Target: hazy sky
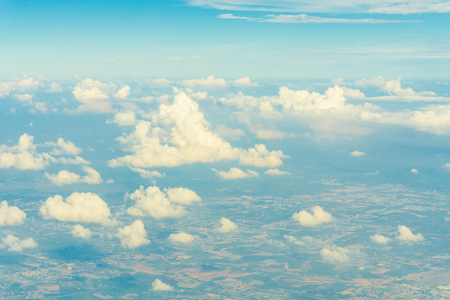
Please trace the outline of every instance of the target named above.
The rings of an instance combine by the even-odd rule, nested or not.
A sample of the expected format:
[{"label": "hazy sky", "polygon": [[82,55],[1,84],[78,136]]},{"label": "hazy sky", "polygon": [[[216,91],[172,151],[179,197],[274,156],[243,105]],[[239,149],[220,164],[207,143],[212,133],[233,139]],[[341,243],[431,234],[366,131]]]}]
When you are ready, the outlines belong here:
[{"label": "hazy sky", "polygon": [[448,17],[450,2],[437,0],[371,1],[354,0],[340,1],[269,1],[235,0],[213,1],[192,0],[178,1],[33,1],[0,0],[0,67],[3,76],[20,75],[72,76],[131,77],[173,78],[200,77],[212,75],[229,79],[247,76],[257,79],[308,79],[313,78],[328,79],[339,77],[355,79],[380,75],[391,78],[402,76],[407,79],[444,79],[448,76],[450,52],[450,21]]}]

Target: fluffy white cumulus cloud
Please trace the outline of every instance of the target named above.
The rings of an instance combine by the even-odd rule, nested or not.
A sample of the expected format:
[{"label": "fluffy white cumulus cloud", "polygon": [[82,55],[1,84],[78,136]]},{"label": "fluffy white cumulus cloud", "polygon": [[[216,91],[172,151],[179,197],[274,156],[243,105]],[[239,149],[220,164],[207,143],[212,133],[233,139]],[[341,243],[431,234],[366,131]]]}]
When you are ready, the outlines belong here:
[{"label": "fluffy white cumulus cloud", "polygon": [[118,229],[116,236],[120,239],[122,247],[132,249],[150,243],[150,241],[147,237],[147,233],[144,225],[141,220],[135,220],[132,224]]},{"label": "fluffy white cumulus cloud", "polygon": [[266,171],[265,174],[270,175],[283,175],[290,174],[289,172],[278,170],[280,169],[270,169]]},{"label": "fluffy white cumulus cloud", "polygon": [[172,242],[175,243],[187,244],[192,242],[194,240],[194,236],[183,232],[180,233],[172,234],[171,233],[168,239]]},{"label": "fluffy white cumulus cloud", "polygon": [[120,99],[124,99],[128,97],[130,93],[131,88],[127,85],[120,89],[114,94],[114,98]]},{"label": "fluffy white cumulus cloud", "polygon": [[312,209],[312,214],[304,210],[298,212],[293,214],[292,218],[297,221],[303,226],[310,227],[319,225],[324,223],[328,223],[332,221],[333,219],[332,215],[331,214],[324,211],[322,207],[318,206],[314,206]]},{"label": "fluffy white cumulus cloud", "polygon": [[350,261],[350,256],[348,255],[352,252],[349,249],[335,246],[330,248],[326,247],[321,250],[320,254],[323,260],[330,263],[337,264],[341,264],[346,263]]},{"label": "fluffy white cumulus cloud", "polygon": [[84,193],[74,192],[64,201],[61,195],[57,195],[53,197],[49,197],[41,207],[40,212],[44,218],[48,219],[52,218],[61,221],[95,223],[99,223],[107,225],[113,223],[110,219],[110,210],[106,203],[96,194],[92,193]]},{"label": "fluffy white cumulus cloud", "polygon": [[169,285],[164,283],[160,280],[159,279],[155,279],[152,283],[152,289],[155,291],[171,291],[174,289]]},{"label": "fluffy white cumulus cloud", "polygon": [[57,143],[58,148],[55,148],[52,152],[53,155],[59,155],[66,154],[75,156],[81,153],[82,151],[81,149],[76,146],[73,142],[69,141],[66,142],[63,138],[58,138]]},{"label": "fluffy white cumulus cloud", "polygon": [[418,174],[419,172],[417,169],[413,168],[413,170],[412,168],[410,172],[413,174]]},{"label": "fluffy white cumulus cloud", "polygon": [[402,225],[400,226],[398,226],[399,235],[397,238],[402,241],[409,242],[418,242],[424,240],[424,238],[421,233],[415,234],[413,234],[411,230],[407,227]]},{"label": "fluffy white cumulus cloud", "polygon": [[24,170],[39,170],[44,168],[48,166],[50,161],[55,160],[52,156],[47,153],[36,153],[36,147],[33,143],[34,137],[27,134],[23,134],[19,139],[18,145],[12,147],[8,147],[4,145],[0,145],[0,168],[14,168]]},{"label": "fluffy white cumulus cloud", "polygon": [[134,131],[127,136],[117,138],[122,144],[129,145],[129,149],[133,154],[108,161],[108,165],[112,167],[125,166],[144,168],[158,167],[162,166],[171,167],[199,162],[212,162],[226,160],[239,160],[239,164],[261,167],[277,167],[283,164],[281,159],[287,157],[280,151],[268,151],[264,145],[258,145],[247,150],[231,147],[231,145],[209,129],[209,123],[204,119],[204,115],[200,112],[198,104],[183,93],[176,95],[172,105],[162,104],[157,115],[152,119],[164,127],[154,127],[150,121],[139,121]]},{"label": "fluffy white cumulus cloud", "polygon": [[38,81],[30,77],[27,77],[23,78],[14,78],[8,81],[6,81],[0,82],[0,98],[8,96],[12,93],[15,92],[23,93],[26,92],[33,92],[37,90],[39,85]]},{"label": "fluffy white cumulus cloud", "polygon": [[366,153],[362,152],[356,150],[356,151],[351,152],[350,155],[356,157],[360,156],[364,156],[365,154]]},{"label": "fluffy white cumulus cloud", "polygon": [[87,166],[83,166],[83,170],[88,174],[82,177],[75,173],[70,172],[66,170],[60,170],[57,174],[53,174],[45,173],[45,177],[50,180],[53,184],[61,186],[62,185],[72,184],[75,183],[82,182],[90,184],[98,184],[103,181],[100,175],[96,170],[92,168]]},{"label": "fluffy white cumulus cloud", "polygon": [[379,234],[376,234],[370,237],[370,239],[375,243],[382,244],[386,244],[390,242],[391,240],[392,239]]},{"label": "fluffy white cumulus cloud", "polygon": [[200,79],[196,79],[184,80],[179,83],[182,85],[188,87],[222,87],[226,86],[226,82],[224,79],[216,78],[213,76],[208,76],[210,77]]},{"label": "fluffy white cumulus cloud", "polygon": [[92,232],[89,228],[85,228],[81,225],[78,224],[74,226],[72,230],[72,235],[83,239],[88,239],[92,236]]},{"label": "fluffy white cumulus cloud", "polygon": [[106,83],[88,78],[88,79],[79,82],[72,92],[76,100],[81,103],[77,109],[73,110],[66,110],[67,113],[75,114],[88,112],[102,114],[110,113],[112,110],[112,103],[109,101],[111,96],[117,99],[123,99],[129,96],[130,86],[125,86],[117,91],[117,86],[113,83]]},{"label": "fluffy white cumulus cloud", "polygon": [[242,77],[244,78],[240,78],[230,82],[236,86],[258,86],[258,83],[254,82],[251,82],[250,78],[248,77]]},{"label": "fluffy white cumulus cloud", "polygon": [[134,112],[130,111],[125,111],[117,113],[116,113],[113,120],[110,122],[116,124],[119,126],[132,126],[136,125],[138,121],[137,120]]},{"label": "fluffy white cumulus cloud", "polygon": [[129,208],[126,212],[130,215],[139,216],[150,216],[158,219],[166,217],[179,217],[185,213],[185,206],[201,201],[201,198],[194,192],[188,189],[182,188],[165,189],[162,191],[157,186],[151,186],[146,189],[142,186],[128,197],[135,202],[135,205]]},{"label": "fluffy white cumulus cloud", "polygon": [[77,156],[74,158],[65,158],[63,157],[59,159],[59,163],[60,162],[64,164],[82,165],[87,165],[91,163],[81,157]]},{"label": "fluffy white cumulus cloud", "polygon": [[53,174],[45,173],[45,177],[50,180],[53,184],[60,186],[63,185],[72,184],[78,182],[79,182],[81,177],[77,174],[70,172],[66,170],[62,170],[57,173],[58,174]]},{"label": "fluffy white cumulus cloud", "polygon": [[218,230],[219,232],[226,233],[231,232],[237,230],[238,226],[227,218],[222,217],[220,220],[220,224],[221,224]]},{"label": "fluffy white cumulus cloud", "polygon": [[240,169],[236,168],[230,168],[230,170],[228,171],[219,171],[215,169],[211,169],[223,179],[239,179],[251,177],[257,177],[260,175],[256,172],[251,170],[248,170],[245,172]]},{"label": "fluffy white cumulus cloud", "polygon": [[23,223],[26,217],[26,213],[19,209],[18,207],[14,206],[9,206],[7,202],[8,201],[2,201],[0,205],[0,226],[11,225],[18,225]]},{"label": "fluffy white cumulus cloud", "polygon": [[31,238],[28,238],[24,240],[21,240],[15,236],[10,234],[7,235],[7,236],[3,238],[3,242],[4,243],[0,244],[0,248],[5,248],[9,251],[18,252],[22,252],[24,248],[25,249],[28,248],[33,248],[37,247],[37,243]]}]

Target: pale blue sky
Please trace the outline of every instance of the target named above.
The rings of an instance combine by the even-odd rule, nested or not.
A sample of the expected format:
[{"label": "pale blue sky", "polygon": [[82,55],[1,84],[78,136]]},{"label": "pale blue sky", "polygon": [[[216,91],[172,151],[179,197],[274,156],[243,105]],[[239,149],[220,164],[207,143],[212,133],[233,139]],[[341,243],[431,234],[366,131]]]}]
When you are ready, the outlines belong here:
[{"label": "pale blue sky", "polygon": [[[370,4],[375,2],[353,0],[336,2],[318,1],[221,1],[219,5],[214,1],[107,1],[2,1],[0,5],[0,67],[3,76],[18,75],[73,76],[180,78],[204,77],[210,75],[226,78],[249,76],[256,79],[328,79],[340,77],[357,79],[363,77],[383,76],[393,78],[446,80],[450,69],[449,3],[442,1],[404,1],[403,13],[398,13],[398,6]],[[382,9],[387,12],[395,13],[367,13]],[[383,23],[400,20],[404,23]],[[278,23],[287,21],[304,23]]]}]

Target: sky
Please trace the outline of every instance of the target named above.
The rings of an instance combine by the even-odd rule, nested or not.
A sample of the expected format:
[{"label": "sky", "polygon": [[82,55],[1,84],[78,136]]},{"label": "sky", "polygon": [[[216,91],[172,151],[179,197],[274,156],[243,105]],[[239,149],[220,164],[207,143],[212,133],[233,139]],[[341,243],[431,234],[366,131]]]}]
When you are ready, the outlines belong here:
[{"label": "sky", "polygon": [[49,1],[0,1],[0,298],[5,299],[43,298],[158,299],[368,299],[450,299],[449,247],[450,197],[450,30],[450,2],[435,0],[317,0]]},{"label": "sky", "polygon": [[1,22],[0,66],[4,75],[88,76],[173,78],[198,77],[213,75],[229,79],[249,76],[256,79],[328,79],[339,77],[354,79],[379,76],[424,80],[445,80],[449,66],[449,3],[445,1],[343,1],[338,3],[326,1],[80,1],[13,1],[1,0]]}]

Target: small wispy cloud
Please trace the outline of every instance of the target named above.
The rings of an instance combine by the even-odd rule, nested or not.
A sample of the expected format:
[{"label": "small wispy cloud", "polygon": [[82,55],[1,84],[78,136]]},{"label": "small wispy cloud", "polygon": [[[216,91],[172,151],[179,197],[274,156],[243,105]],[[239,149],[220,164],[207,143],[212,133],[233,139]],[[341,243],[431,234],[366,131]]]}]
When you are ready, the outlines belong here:
[{"label": "small wispy cloud", "polygon": [[234,19],[250,21],[256,22],[279,23],[304,23],[302,24],[311,23],[322,24],[329,23],[352,24],[378,24],[395,23],[418,22],[422,22],[419,20],[397,20],[375,19],[370,18],[358,19],[334,18],[321,17],[313,16],[305,14],[287,14],[271,15],[267,15],[261,18],[256,18],[236,16],[232,14],[223,14],[218,16],[218,18],[225,19]]}]

